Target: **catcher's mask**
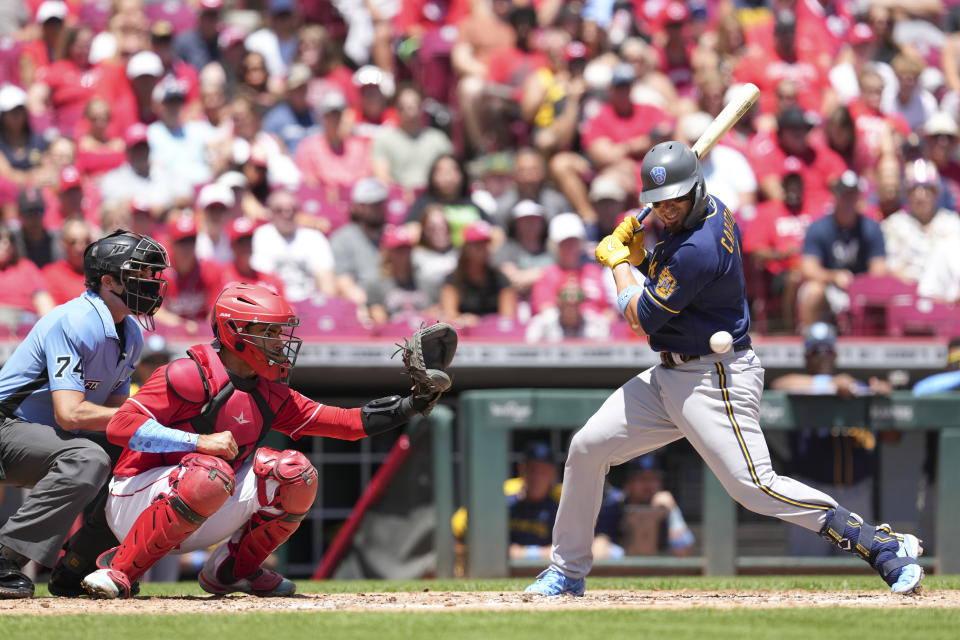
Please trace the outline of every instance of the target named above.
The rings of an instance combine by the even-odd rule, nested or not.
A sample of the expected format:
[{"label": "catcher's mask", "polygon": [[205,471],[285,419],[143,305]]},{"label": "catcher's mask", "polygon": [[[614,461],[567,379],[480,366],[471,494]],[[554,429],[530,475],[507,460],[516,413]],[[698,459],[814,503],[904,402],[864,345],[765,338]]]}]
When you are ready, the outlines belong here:
[{"label": "catcher's mask", "polygon": [[293,335],[300,323],[293,306],[278,294],[263,286],[245,283],[234,283],[225,287],[218,297],[214,307],[212,326],[215,337],[219,340],[221,347],[232,352],[251,367],[260,377],[288,384],[302,341]]},{"label": "catcher's mask", "polygon": [[644,157],[641,167],[642,190],[639,197],[642,202],[650,204],[681,197],[689,194],[692,204],[691,210],[683,221],[683,227],[687,229],[693,228],[705,216],[707,205],[707,193],[703,172],[696,154],[684,143],[677,141],[667,141],[655,145]]},{"label": "catcher's mask", "polygon": [[84,252],[83,263],[86,286],[98,290],[102,275],[111,275],[124,287],[120,296],[126,306],[136,317],[138,322],[145,330],[152,331],[155,327],[153,316],[161,306],[168,284],[162,277],[163,270],[169,267],[167,252],[158,242],[147,236],[121,229],[87,246]]}]

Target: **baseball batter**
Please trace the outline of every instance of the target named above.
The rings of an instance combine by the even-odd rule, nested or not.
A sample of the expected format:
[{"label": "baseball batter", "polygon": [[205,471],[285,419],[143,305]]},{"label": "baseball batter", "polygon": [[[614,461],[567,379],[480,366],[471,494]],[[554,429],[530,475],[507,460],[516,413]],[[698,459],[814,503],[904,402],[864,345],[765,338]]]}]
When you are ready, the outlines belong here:
[{"label": "baseball batter", "polygon": [[[827,495],[774,472],[758,418],[764,371],[749,342],[749,317],[741,259],[741,236],[735,219],[722,202],[707,193],[698,157],[684,143],[670,141],[655,145],[643,159],[641,200],[650,204],[666,229],[662,239],[649,255],[644,248],[642,226],[632,215],[596,246],[597,261],[613,270],[621,310],[635,334],[649,337],[650,346],[660,353],[661,364],[642,372],[613,393],[571,441],[563,479],[563,490],[553,534],[551,565],[525,591],[549,595],[582,595],[592,562],[591,545],[605,477],[610,468],[684,437],[692,444],[735,500],[750,510],[803,526],[843,549],[860,556],[876,569],[895,593],[911,593],[924,575],[916,559],[922,551],[916,536],[892,533],[888,525],[871,526]],[[712,353],[709,343],[712,334],[725,330],[733,336],[733,348],[723,354]],[[645,285],[638,284],[630,264],[648,276]]]}]

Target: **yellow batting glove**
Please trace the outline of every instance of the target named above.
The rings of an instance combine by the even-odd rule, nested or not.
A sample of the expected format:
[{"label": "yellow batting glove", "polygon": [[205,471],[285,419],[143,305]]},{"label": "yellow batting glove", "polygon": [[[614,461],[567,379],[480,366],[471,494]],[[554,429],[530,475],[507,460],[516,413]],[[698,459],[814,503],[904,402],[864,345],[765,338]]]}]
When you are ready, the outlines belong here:
[{"label": "yellow batting glove", "polygon": [[633,266],[638,267],[646,259],[647,253],[644,244],[644,232],[642,228],[627,245],[627,247],[630,251],[629,261]]},{"label": "yellow batting glove", "polygon": [[625,245],[629,245],[636,236],[640,236],[642,244],[642,239],[645,233],[645,229],[642,223],[638,221],[635,215],[628,214],[626,218],[616,227],[612,234]]},{"label": "yellow batting glove", "polygon": [[599,242],[595,250],[595,255],[597,263],[612,269],[618,264],[625,262],[629,262],[631,257],[631,250],[612,235],[608,235]]}]

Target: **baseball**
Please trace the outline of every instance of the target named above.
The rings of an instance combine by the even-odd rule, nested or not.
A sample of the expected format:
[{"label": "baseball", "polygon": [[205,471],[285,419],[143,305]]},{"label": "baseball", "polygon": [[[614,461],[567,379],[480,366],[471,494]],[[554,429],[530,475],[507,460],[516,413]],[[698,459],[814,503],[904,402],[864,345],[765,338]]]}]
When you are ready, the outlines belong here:
[{"label": "baseball", "polygon": [[713,352],[720,354],[728,352],[732,348],[733,338],[729,332],[725,331],[718,331],[712,335],[709,341],[710,346]]}]

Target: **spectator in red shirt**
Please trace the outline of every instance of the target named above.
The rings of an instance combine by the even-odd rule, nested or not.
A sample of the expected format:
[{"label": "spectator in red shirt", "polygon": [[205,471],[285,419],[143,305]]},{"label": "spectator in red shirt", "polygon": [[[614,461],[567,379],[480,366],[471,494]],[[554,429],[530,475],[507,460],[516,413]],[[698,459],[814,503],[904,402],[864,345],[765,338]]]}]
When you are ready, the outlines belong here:
[{"label": "spectator in red shirt", "polygon": [[312,78],[308,84],[307,101],[313,108],[318,108],[325,94],[333,90],[339,90],[346,98],[349,104],[355,106],[359,104],[359,93],[352,81],[352,73],[345,65],[340,55],[339,47],[326,28],[318,24],[308,24],[301,28],[299,35],[299,51],[296,58],[309,67],[312,73]]},{"label": "spectator in red shirt", "polygon": [[910,134],[910,126],[900,114],[887,114],[882,111],[881,102],[884,89],[884,78],[880,73],[867,67],[859,75],[860,96],[849,104],[849,110],[855,126],[855,145],[854,168],[858,173],[873,172],[882,157],[893,155],[898,147],[900,138]]},{"label": "spectator in red shirt", "polygon": [[620,62],[614,69],[608,100],[600,108],[595,115],[584,123],[581,134],[581,144],[590,160],[571,152],[560,152],[550,160],[550,169],[559,188],[587,224],[595,223],[598,215],[590,202],[584,176],[592,171],[611,175],[617,179],[627,192],[634,193],[636,182],[635,171],[639,170],[639,161],[652,146],[672,130],[672,121],[666,113],[654,106],[633,103],[630,97],[631,87],[637,75],[632,65]]},{"label": "spectator in red shirt", "polygon": [[20,84],[25,87],[29,87],[33,82],[36,71],[47,66],[58,59],[59,44],[63,33],[64,22],[67,16],[68,8],[61,0],[47,0],[38,8],[35,18],[35,22],[41,25],[40,37],[25,44],[20,61]]},{"label": "spectator in red shirt", "polygon": [[72,136],[76,125],[80,119],[87,102],[99,91],[104,90],[105,66],[93,67],[89,61],[90,47],[93,37],[93,31],[87,27],[78,27],[67,30],[63,43],[64,54],[62,58],[46,67],[36,70],[36,85],[45,105],[53,110],[55,124],[63,135]]},{"label": "spectator in red shirt", "polygon": [[390,101],[394,94],[396,89],[393,75],[372,65],[364,65],[353,74],[353,83],[358,88],[360,96],[359,108],[356,114],[356,123],[353,131],[358,135],[373,140],[381,128],[399,126],[399,118],[396,108],[390,105]]},{"label": "spectator in red shirt", "polygon": [[54,301],[46,290],[46,285],[39,270],[30,260],[20,257],[10,229],[0,222],[0,319],[0,324],[5,324],[13,330],[19,325],[24,311],[34,311],[40,317],[55,307]]},{"label": "spectator in red shirt", "polygon": [[84,249],[93,241],[91,227],[83,218],[71,217],[65,221],[60,233],[60,247],[64,257],[58,261],[47,265],[40,270],[46,283],[46,287],[56,305],[62,304],[82,294],[86,290],[83,266]]},{"label": "spectator in red shirt", "polygon": [[280,295],[285,296],[282,280],[274,274],[256,270],[251,266],[252,246],[253,233],[257,227],[256,223],[247,218],[240,217],[233,220],[228,224],[227,231],[234,257],[232,262],[222,267],[222,286],[224,287],[233,282],[243,282],[265,286]]},{"label": "spectator in red shirt", "polygon": [[532,7],[514,6],[509,15],[509,22],[515,34],[515,44],[499,48],[491,53],[488,62],[480,113],[481,139],[475,142],[480,149],[490,151],[515,145],[514,131],[509,127],[518,102],[522,99],[523,87],[529,77],[540,69],[550,67],[549,59],[535,46],[540,43],[533,36],[536,25],[536,15]]},{"label": "spectator in red shirt", "polygon": [[757,85],[761,91],[760,103],[762,113],[774,113],[776,106],[776,87],[783,79],[793,79],[799,86],[798,101],[804,109],[821,111],[823,105],[828,103],[832,94],[827,77],[822,68],[812,62],[808,62],[798,58],[796,46],[796,18],[792,11],[785,10],[778,13],[774,27],[774,47],[769,50],[759,50],[742,58],[734,71],[733,77],[738,82],[751,82]]},{"label": "spectator in red shirt", "polygon": [[189,334],[196,334],[201,323],[205,322],[216,298],[221,289],[221,271],[218,265],[197,259],[196,250],[197,227],[193,216],[189,214],[182,214],[168,224],[168,247],[170,248],[171,268],[165,271],[164,276],[167,280],[168,286],[163,308],[154,316],[158,323],[168,326],[181,327]]},{"label": "spectator in red shirt", "polygon": [[480,118],[482,98],[486,79],[488,75],[491,55],[502,48],[514,46],[516,36],[507,19],[512,7],[511,0],[474,1],[470,15],[458,24],[457,40],[451,51],[451,66],[458,75],[457,94],[463,120],[463,129],[468,142],[476,148],[481,148],[484,134]]},{"label": "spectator in red shirt", "polygon": [[125,67],[125,74],[117,79],[117,94],[111,102],[113,114],[109,130],[112,135],[123,136],[130,126],[136,123],[150,124],[156,121],[158,117],[153,104],[153,92],[157,84],[164,75],[164,67],[159,57],[151,51],[140,51],[131,56]]},{"label": "spectator in red shirt", "polygon": [[677,93],[680,97],[691,97],[694,93],[694,72],[692,58],[696,43],[683,32],[690,19],[690,11],[685,3],[677,1],[670,1],[664,8],[662,14],[662,21],[664,29],[664,45],[656,47],[659,60],[659,70],[667,76],[676,89]]},{"label": "spectator in red shirt", "polygon": [[583,222],[573,213],[563,213],[554,217],[549,226],[549,239],[556,256],[556,263],[545,267],[540,277],[533,287],[531,300],[533,313],[537,314],[550,307],[556,306],[560,290],[571,276],[577,280],[584,295],[584,306],[600,313],[611,315],[611,307],[607,300],[600,267],[591,260],[588,260],[584,252],[584,243],[587,238]]},{"label": "spectator in red shirt", "polygon": [[[743,250],[753,262],[756,270],[763,276],[757,294],[765,301],[779,300],[779,305],[764,305],[768,313],[779,307],[781,322],[778,326],[788,333],[793,331],[796,294],[802,279],[799,269],[801,251],[807,228],[815,218],[804,208],[804,187],[801,173],[802,163],[796,158],[790,156],[785,164],[783,181],[784,201],[769,200],[757,206],[755,219],[747,229],[743,241]],[[770,322],[768,330],[773,328]]]},{"label": "spectator in red shirt", "polygon": [[447,1],[429,0],[401,0],[400,9],[393,21],[395,33],[403,37],[421,40],[426,33],[439,29],[447,25],[454,25],[470,13],[470,0],[451,0]]},{"label": "spectator in red shirt", "polygon": [[806,191],[806,200],[808,211],[819,212],[828,208],[833,201],[830,186],[847,169],[842,158],[823,143],[812,139],[810,133],[813,127],[812,117],[796,106],[787,110],[777,118],[778,130],[776,137],[757,145],[749,151],[752,166],[756,167],[758,180],[762,192],[767,199],[783,201],[783,189],[781,183],[781,171],[788,156],[796,156],[803,164],[801,171]]},{"label": "spectator in red shirt", "polygon": [[54,230],[59,229],[65,220],[72,216],[84,218],[92,225],[99,226],[99,219],[98,204],[95,186],[84,180],[76,166],[70,165],[61,170],[59,176],[59,189],[55,200],[48,207],[44,217],[44,222],[48,229]]},{"label": "spectator in red shirt", "polygon": [[173,26],[168,20],[159,20],[152,25],[150,33],[151,37],[151,49],[161,60],[164,70],[164,75],[172,74],[187,87],[187,104],[194,103],[199,99],[199,89],[198,70],[186,62],[177,59],[173,44]]},{"label": "spectator in red shirt", "polygon": [[361,178],[370,174],[370,148],[369,141],[356,135],[342,135],[341,119],[347,104],[343,94],[337,91],[331,91],[325,95],[318,109],[323,120],[324,130],[305,139],[298,145],[295,160],[297,166],[302,173],[304,182],[310,186],[322,185],[335,188],[341,187],[348,188]]},{"label": "spectator in red shirt", "polygon": [[117,136],[111,136],[107,130],[111,120],[111,104],[103,99],[98,97],[90,100],[85,110],[85,122],[88,126],[88,131],[79,138],[77,145],[77,166],[87,176],[98,175],[120,166],[126,161],[124,138]]}]

